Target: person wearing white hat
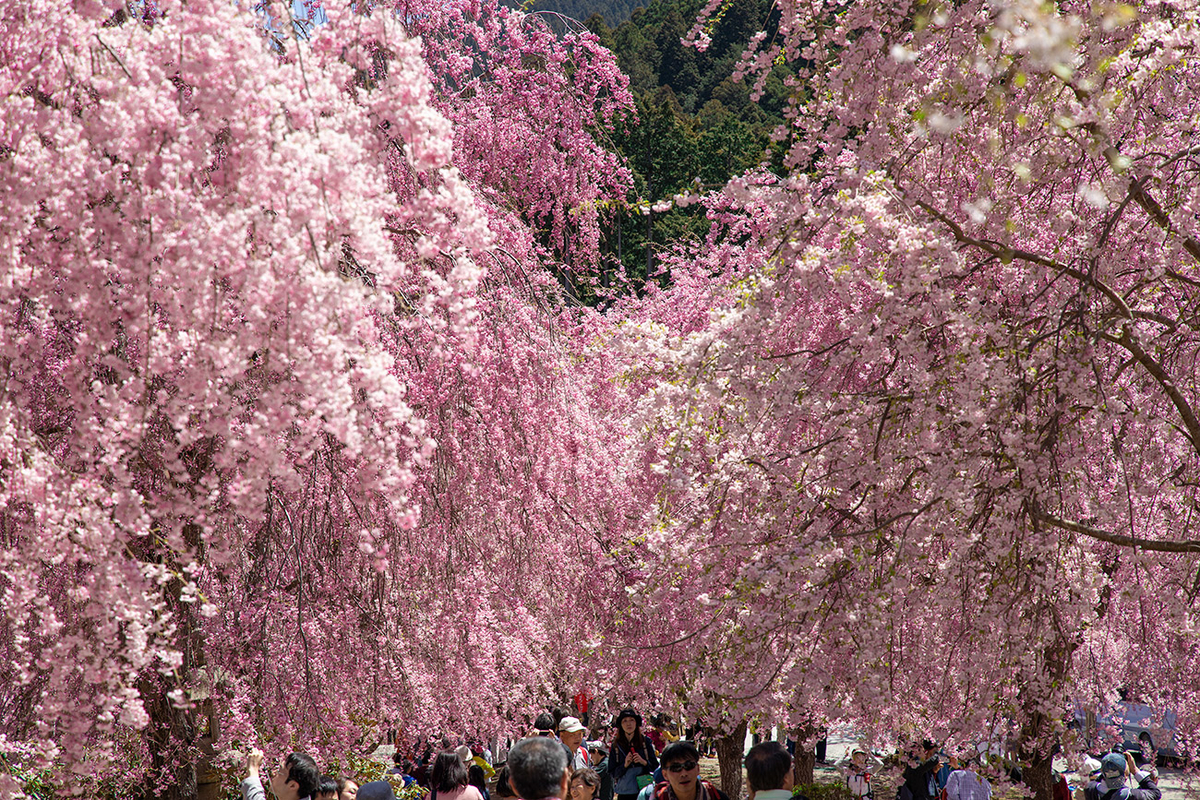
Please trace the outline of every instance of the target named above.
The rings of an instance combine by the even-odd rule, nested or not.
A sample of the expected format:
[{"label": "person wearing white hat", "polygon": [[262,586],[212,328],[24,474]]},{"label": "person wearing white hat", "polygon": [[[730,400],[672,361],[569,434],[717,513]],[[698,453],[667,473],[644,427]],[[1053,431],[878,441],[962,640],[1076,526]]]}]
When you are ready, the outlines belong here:
[{"label": "person wearing white hat", "polygon": [[851,796],[855,800],[873,800],[872,771],[876,769],[879,765],[878,761],[871,756],[868,750],[861,746],[853,748],[850,752],[849,758],[839,765]]},{"label": "person wearing white hat", "polygon": [[572,753],[571,771],[587,768],[589,764],[588,752],[583,746],[586,729],[577,717],[565,716],[560,721],[558,727],[559,739]]}]

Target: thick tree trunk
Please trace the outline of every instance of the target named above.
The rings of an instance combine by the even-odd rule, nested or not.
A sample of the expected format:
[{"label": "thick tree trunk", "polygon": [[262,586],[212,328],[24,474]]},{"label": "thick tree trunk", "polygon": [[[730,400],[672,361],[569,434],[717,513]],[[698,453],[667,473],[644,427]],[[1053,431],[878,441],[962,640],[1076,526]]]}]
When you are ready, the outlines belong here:
[{"label": "thick tree trunk", "polygon": [[[1031,696],[1026,707],[1021,740],[1017,755],[1022,765],[1022,782],[1035,791],[1034,800],[1052,800],[1055,781],[1052,766],[1052,746],[1057,740],[1052,721],[1035,702],[1044,698]],[[1057,686],[1064,685],[1078,642],[1061,639],[1043,649],[1043,668],[1049,677],[1048,685]]]},{"label": "thick tree trunk", "polygon": [[722,791],[732,800],[741,800],[743,783],[742,773],[743,750],[747,726],[744,719],[731,734],[719,737],[716,741],[716,747],[719,766]]},{"label": "thick tree trunk", "polygon": [[1035,755],[1030,758],[1025,759],[1026,763],[1022,773],[1023,782],[1035,791],[1035,800],[1052,800],[1054,783],[1054,776],[1052,766],[1052,757],[1048,755],[1044,756]]},{"label": "thick tree trunk", "polygon": [[809,737],[815,734],[815,730],[807,727],[800,727],[791,732],[791,736],[796,743],[794,761],[794,777],[795,785],[807,785],[815,782],[815,768],[816,758],[814,749],[809,743]]},{"label": "thick tree trunk", "polygon": [[144,704],[150,720],[145,732],[150,748],[151,764],[156,774],[165,778],[166,785],[159,794],[160,800],[196,800],[198,790],[196,764],[190,753],[197,734],[192,710],[175,708],[166,695],[169,687],[157,680],[143,680],[140,688]]},{"label": "thick tree trunk", "polygon": [[[140,690],[149,719],[145,734],[150,743],[151,764],[155,772],[164,779],[158,797],[162,800],[198,800],[201,777],[208,779],[209,766],[200,748],[204,744],[210,754],[215,730],[208,731],[209,736],[202,743],[198,708],[194,704],[184,708],[177,708],[167,695],[172,689],[181,689],[190,701],[194,693],[197,671],[205,666],[204,643],[194,605],[181,600],[182,583],[177,579],[165,587],[164,593],[177,625],[176,644],[183,656],[182,662],[171,678],[149,676],[141,681]],[[200,558],[204,554],[199,525],[189,524],[184,526],[184,539]]]}]

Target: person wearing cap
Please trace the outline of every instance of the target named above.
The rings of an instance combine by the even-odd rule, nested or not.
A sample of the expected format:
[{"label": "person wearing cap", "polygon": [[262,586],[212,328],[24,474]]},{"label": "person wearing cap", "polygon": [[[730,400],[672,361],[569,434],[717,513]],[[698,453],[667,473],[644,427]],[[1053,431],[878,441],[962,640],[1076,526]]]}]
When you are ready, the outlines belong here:
[{"label": "person wearing cap", "polygon": [[608,770],[613,780],[614,792],[618,800],[635,800],[642,786],[649,781],[651,775],[658,765],[658,758],[650,741],[641,732],[642,718],[633,708],[626,708],[621,711],[614,723],[617,733],[612,742],[608,763]]},{"label": "person wearing cap", "polygon": [[851,750],[849,758],[839,766],[842,772],[851,796],[857,800],[873,798],[873,790],[871,780],[871,770],[879,766],[878,761],[870,756],[867,750],[861,747],[856,747]]},{"label": "person wearing cap", "polygon": [[601,781],[596,800],[613,800],[613,781],[608,769],[608,749],[602,741],[597,740],[586,743],[590,758],[590,767],[600,775]]},{"label": "person wearing cap", "polygon": [[[1154,779],[1153,773],[1147,773],[1138,769],[1133,754],[1127,753],[1108,753],[1102,758],[1098,779],[1090,783],[1084,790],[1085,800],[1160,800],[1162,794]],[[1136,788],[1130,788],[1127,784],[1127,780],[1130,776],[1136,781]]]},{"label": "person wearing cap", "polygon": [[461,744],[455,751],[470,773],[472,766],[477,766],[484,774],[485,778],[490,779],[495,776],[495,769],[484,758],[477,754],[472,746],[465,744]]},{"label": "person wearing cap", "polygon": [[367,782],[358,788],[357,797],[361,800],[396,800],[393,786],[386,780]]},{"label": "person wearing cap", "polygon": [[1100,760],[1090,755],[1085,755],[1082,761],[1079,774],[1090,779],[1095,779],[1100,770],[1101,766]]},{"label": "person wearing cap", "polygon": [[588,768],[588,752],[583,746],[585,728],[577,717],[565,716],[560,721],[558,726],[559,738],[572,754],[571,765],[572,773],[576,770]]}]

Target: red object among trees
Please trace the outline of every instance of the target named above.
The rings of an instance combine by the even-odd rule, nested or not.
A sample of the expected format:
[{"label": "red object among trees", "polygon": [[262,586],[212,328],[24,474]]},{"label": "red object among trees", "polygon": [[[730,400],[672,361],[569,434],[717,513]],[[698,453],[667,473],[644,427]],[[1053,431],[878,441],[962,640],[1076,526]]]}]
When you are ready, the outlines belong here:
[{"label": "red object among trees", "polygon": [[[0,185],[4,196],[0,424],[0,562],[3,735],[31,754],[17,761],[81,792],[93,779],[129,780],[183,797],[195,792],[199,755],[223,757],[270,737],[269,750],[301,746],[323,758],[347,753],[371,726],[488,733],[541,698],[560,670],[554,652],[561,620],[590,620],[570,606],[577,580],[547,581],[548,565],[600,555],[593,544],[559,534],[564,507],[583,525],[619,505],[622,489],[610,475],[613,448],[556,287],[529,222],[552,225],[557,249],[586,263],[596,217],[625,174],[589,133],[629,111],[624,79],[590,34],[550,37],[533,18],[484,4],[405,6],[425,37],[417,40],[383,7],[366,16],[328,2],[329,21],[304,41],[285,35],[270,46],[255,12],[224,1],[138,5],[138,18],[100,2],[59,5],[23,0],[0,8]],[[525,160],[488,173],[474,157],[502,138],[504,158]],[[485,61],[472,90],[453,82]],[[267,8],[289,33],[287,4]],[[566,210],[590,203],[593,213],[570,219]],[[520,121],[488,127],[503,113]]]}]

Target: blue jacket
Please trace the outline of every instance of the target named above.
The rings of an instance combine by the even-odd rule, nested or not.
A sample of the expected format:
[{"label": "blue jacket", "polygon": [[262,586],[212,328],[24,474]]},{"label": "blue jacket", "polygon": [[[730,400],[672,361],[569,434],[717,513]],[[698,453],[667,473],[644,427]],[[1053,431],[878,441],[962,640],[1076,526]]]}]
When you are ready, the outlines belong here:
[{"label": "blue jacket", "polygon": [[643,736],[641,740],[641,747],[635,749],[648,762],[645,766],[635,763],[626,768],[625,759],[629,751],[616,741],[612,743],[608,758],[608,772],[613,780],[613,791],[615,795],[628,794],[637,794],[641,789],[636,780],[641,775],[651,775],[658,766],[658,759],[654,749],[647,738]]}]

